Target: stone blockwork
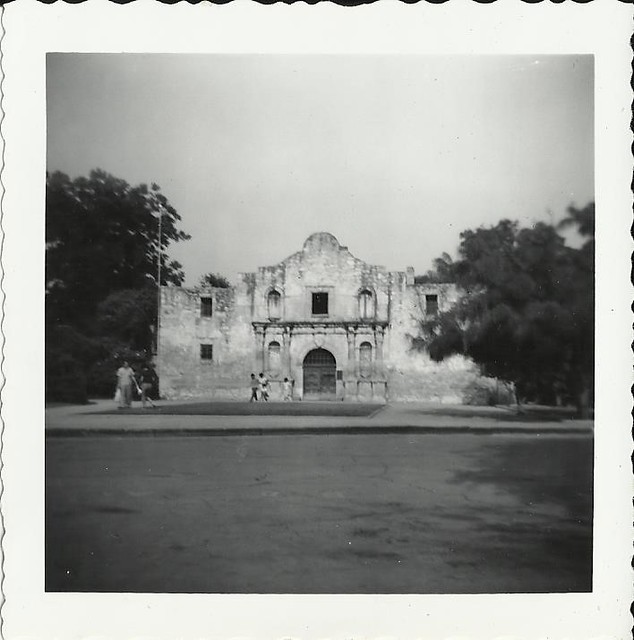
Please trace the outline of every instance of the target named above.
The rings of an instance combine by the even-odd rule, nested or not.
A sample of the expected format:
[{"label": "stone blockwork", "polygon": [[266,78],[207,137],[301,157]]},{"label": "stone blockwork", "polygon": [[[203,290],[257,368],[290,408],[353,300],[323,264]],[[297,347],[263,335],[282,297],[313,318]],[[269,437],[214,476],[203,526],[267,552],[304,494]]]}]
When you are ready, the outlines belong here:
[{"label": "stone blockwork", "polygon": [[412,338],[418,334],[418,322],[427,315],[446,309],[458,298],[455,286],[446,284],[415,285],[411,267],[404,272],[388,272],[384,267],[368,264],[356,258],[329,233],[311,234],[301,250],[278,264],[242,274],[234,288],[185,289],[171,286],[162,288],[158,362],[163,397],[248,398],[250,374],[262,372],[270,379],[272,398],[281,398],[283,378],[292,381],[294,398],[386,401],[395,399],[461,402],[466,388],[478,377],[475,366],[458,356],[439,364],[432,361],[427,354],[412,350]]}]

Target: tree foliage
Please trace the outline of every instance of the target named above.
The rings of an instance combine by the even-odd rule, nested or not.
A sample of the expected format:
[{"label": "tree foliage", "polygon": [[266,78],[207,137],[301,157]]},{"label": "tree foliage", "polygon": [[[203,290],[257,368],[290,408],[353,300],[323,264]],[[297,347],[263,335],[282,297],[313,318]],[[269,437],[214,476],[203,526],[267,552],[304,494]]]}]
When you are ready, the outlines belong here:
[{"label": "tree foliage", "polygon": [[423,275],[419,275],[415,277],[415,284],[440,283],[448,283],[453,281],[453,261],[451,257],[448,253],[444,252],[441,256],[433,260],[433,268]]},{"label": "tree foliage", "polygon": [[122,357],[140,362],[148,359],[152,344],[152,325],[156,325],[158,261],[161,257],[161,284],[181,284],[184,278],[181,265],[166,255],[171,243],[187,240],[190,236],[177,227],[180,217],[156,184],[134,186],[101,170],[93,170],[89,176],[72,180],[60,171],[47,175],[46,207],[46,371],[48,400],[86,401],[87,394],[110,394],[114,388],[114,367],[117,359]]},{"label": "tree foliage", "polygon": [[220,274],[216,273],[207,273],[200,277],[198,287],[206,287],[229,288],[231,287],[229,280],[224,276]]},{"label": "tree foliage", "polygon": [[176,227],[180,217],[154,183],[150,188],[144,184],[133,187],[124,181],[100,170],[93,170],[88,177],[80,177],[73,180],[61,172],[55,172],[47,176],[46,204],[46,271],[47,317],[50,321],[83,325],[91,321],[98,304],[112,292],[123,289],[143,288],[149,283],[156,283],[159,248],[159,215],[161,219],[161,284],[180,284],[184,278],[181,265],[167,257],[166,251],[171,243],[189,239],[188,235]]},{"label": "tree foliage", "polygon": [[454,262],[443,261],[449,268],[451,277],[465,294],[453,308],[422,324],[423,335],[431,357],[437,361],[457,352],[471,357],[481,368],[484,374],[514,383],[519,395],[528,398],[545,398],[557,394],[572,397],[581,411],[586,407],[593,381],[594,354],[594,203],[580,209],[569,207],[567,217],[560,226],[574,225],[586,241],[579,249],[568,247],[556,227],[540,222],[529,228],[520,228],[516,222],[503,220],[493,227],[465,231],[460,235],[459,258]]},{"label": "tree foliage", "polygon": [[157,293],[154,287],[147,287],[139,289],[124,289],[113,292],[98,304],[96,318],[96,328],[99,334],[114,338],[133,349],[149,351],[152,347],[153,335],[153,330],[157,322]]}]

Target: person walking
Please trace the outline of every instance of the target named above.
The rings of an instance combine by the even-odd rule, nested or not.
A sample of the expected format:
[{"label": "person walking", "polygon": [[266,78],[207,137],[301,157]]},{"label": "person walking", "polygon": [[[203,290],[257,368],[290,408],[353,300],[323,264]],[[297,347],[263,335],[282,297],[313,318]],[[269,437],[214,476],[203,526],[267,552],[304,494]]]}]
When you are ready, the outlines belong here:
[{"label": "person walking", "polygon": [[130,408],[132,404],[133,389],[138,386],[134,375],[134,371],[130,366],[128,362],[124,361],[121,367],[117,371],[117,387],[119,391],[119,409]]},{"label": "person walking", "polygon": [[145,408],[148,403],[153,409],[156,406],[149,396],[149,394],[153,387],[155,380],[155,375],[151,368],[147,365],[144,365],[139,376],[139,382],[142,407]]},{"label": "person walking", "polygon": [[258,395],[257,393],[260,386],[259,382],[256,378],[255,374],[251,372],[251,378],[250,385],[251,393],[250,402],[258,401]]},{"label": "person walking", "polygon": [[268,380],[261,371],[259,375],[259,379],[260,395],[261,399],[267,402],[269,397],[268,390]]},{"label": "person walking", "polygon": [[292,401],[292,384],[286,376],[283,381],[282,390],[283,388],[283,399],[286,403],[286,401]]}]

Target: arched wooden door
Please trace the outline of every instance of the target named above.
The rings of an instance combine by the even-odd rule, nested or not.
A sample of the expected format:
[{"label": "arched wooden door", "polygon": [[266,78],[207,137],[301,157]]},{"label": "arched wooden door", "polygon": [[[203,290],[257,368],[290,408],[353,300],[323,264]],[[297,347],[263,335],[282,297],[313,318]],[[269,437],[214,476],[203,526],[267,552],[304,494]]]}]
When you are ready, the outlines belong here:
[{"label": "arched wooden door", "polygon": [[306,355],[303,364],[303,395],[305,399],[336,399],[336,361],[333,355],[329,351],[319,348],[311,351]]}]

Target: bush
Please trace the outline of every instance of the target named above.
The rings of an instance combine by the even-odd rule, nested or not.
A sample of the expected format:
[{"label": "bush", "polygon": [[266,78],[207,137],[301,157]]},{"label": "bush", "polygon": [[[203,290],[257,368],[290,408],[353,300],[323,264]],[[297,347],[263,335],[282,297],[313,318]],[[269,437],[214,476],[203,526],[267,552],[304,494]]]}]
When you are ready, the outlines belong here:
[{"label": "bush", "polygon": [[72,327],[67,325],[48,325],[46,329],[45,362],[45,381],[46,385],[45,398],[47,402],[55,401],[77,403],[86,403],[88,399],[86,375],[86,368],[88,364],[98,353],[98,346],[95,342]]},{"label": "bush", "polygon": [[[137,374],[148,361],[148,353],[132,349],[116,337],[106,336],[88,337],[72,327],[65,325],[48,325],[46,333],[46,361],[45,365],[46,385],[46,401],[86,403],[89,398],[114,398],[117,382],[116,373],[123,361],[128,361]],[[158,380],[149,396],[155,399],[158,389]]]},{"label": "bush", "polygon": [[506,383],[490,378],[485,378],[481,377],[473,381],[465,390],[463,396],[463,403],[468,405],[479,406],[510,405],[514,403],[514,399],[512,391]]},{"label": "bush", "polygon": [[45,373],[46,377],[45,398],[47,402],[55,401],[83,404],[88,403],[86,380],[82,363],[72,356],[58,349],[46,349]]},{"label": "bush", "polygon": [[111,349],[107,356],[95,362],[89,367],[87,375],[88,385],[88,391],[91,397],[100,398],[106,398],[113,397],[116,389],[117,381],[116,372],[125,360],[126,360],[138,375],[142,367],[147,361],[145,352],[141,352],[135,351],[125,346],[119,345]]}]

